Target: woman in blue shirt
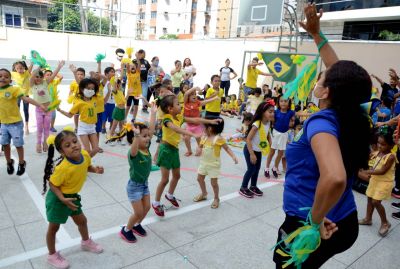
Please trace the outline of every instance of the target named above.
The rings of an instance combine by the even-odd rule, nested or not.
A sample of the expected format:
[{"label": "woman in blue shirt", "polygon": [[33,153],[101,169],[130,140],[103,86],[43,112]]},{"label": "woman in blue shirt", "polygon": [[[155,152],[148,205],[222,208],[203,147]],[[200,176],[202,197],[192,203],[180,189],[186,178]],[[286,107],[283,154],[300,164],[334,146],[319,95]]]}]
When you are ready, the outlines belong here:
[{"label": "woman in blue shirt", "polygon": [[[278,232],[278,242],[303,225],[300,221],[305,221],[309,212],[303,208],[311,208],[311,222],[320,228],[321,245],[302,263],[302,268],[307,269],[318,268],[333,256],[350,248],[356,240],[358,235],[358,224],[357,211],[351,188],[352,184],[352,179],[359,169],[367,165],[369,152],[369,140],[370,126],[367,115],[363,111],[359,105],[370,100],[372,84],[368,73],[362,67],[351,61],[339,61],[334,51],[320,31],[319,22],[322,12],[318,14],[314,4],[305,7],[306,22],[300,24],[313,38],[315,42],[320,48],[320,55],[327,68],[318,81],[314,89],[314,94],[319,100],[321,111],[314,114],[305,122],[303,128],[287,148],[286,156],[287,162],[287,170],[284,188],[283,206],[286,216],[285,220]],[[277,268],[282,268],[289,258],[280,255],[280,250],[285,250],[285,242],[277,245],[274,255],[274,260]],[[292,262],[286,269],[296,268]]]}]

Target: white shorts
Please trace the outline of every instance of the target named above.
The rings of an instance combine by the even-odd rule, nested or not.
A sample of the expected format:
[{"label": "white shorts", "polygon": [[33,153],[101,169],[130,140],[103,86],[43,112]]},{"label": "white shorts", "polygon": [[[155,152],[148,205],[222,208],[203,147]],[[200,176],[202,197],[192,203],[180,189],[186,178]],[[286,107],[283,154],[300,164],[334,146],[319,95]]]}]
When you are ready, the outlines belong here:
[{"label": "white shorts", "polygon": [[271,148],[277,150],[286,150],[286,148],[288,140],[288,134],[287,132],[283,133],[281,133],[273,129],[272,134],[272,143]]},{"label": "white shorts", "polygon": [[88,124],[81,121],[79,121],[78,124],[77,135],[87,135],[96,134],[96,125],[94,124]]}]

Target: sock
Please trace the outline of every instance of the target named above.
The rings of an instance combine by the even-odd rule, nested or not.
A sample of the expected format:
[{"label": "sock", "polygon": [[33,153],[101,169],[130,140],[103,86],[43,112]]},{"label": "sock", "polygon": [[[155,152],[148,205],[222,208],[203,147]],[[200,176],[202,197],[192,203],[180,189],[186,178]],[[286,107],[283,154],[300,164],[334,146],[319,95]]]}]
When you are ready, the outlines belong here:
[{"label": "sock", "polygon": [[265,171],[269,171],[270,169],[271,168],[267,167],[266,166]]},{"label": "sock", "polygon": [[128,230],[127,226],[125,226],[124,229],[125,232],[129,232],[129,228]]},{"label": "sock", "polygon": [[173,195],[168,192],[166,193],[168,194],[166,194],[169,199],[172,199],[173,197]]},{"label": "sock", "polygon": [[151,203],[155,206],[159,206],[160,205],[160,201],[154,201]]}]

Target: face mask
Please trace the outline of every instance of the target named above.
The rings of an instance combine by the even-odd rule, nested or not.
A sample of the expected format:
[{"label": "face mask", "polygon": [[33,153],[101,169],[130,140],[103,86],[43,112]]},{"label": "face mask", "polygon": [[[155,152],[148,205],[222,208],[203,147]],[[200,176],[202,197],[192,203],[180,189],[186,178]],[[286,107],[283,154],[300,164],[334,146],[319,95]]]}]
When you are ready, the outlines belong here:
[{"label": "face mask", "polygon": [[155,60],[153,63],[154,66],[158,66],[159,62],[158,60]]},{"label": "face mask", "polygon": [[84,89],[84,90],[83,92],[85,97],[90,98],[95,94],[95,91],[90,89]]}]

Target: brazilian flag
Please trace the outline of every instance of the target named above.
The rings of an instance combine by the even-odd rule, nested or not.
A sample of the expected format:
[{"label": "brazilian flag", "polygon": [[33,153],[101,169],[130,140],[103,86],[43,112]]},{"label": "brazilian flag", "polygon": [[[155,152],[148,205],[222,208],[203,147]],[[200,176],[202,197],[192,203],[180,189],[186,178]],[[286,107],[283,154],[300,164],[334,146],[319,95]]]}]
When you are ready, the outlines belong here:
[{"label": "brazilian flag", "polygon": [[284,82],[290,82],[296,78],[296,64],[293,64],[291,57],[290,59],[291,54],[269,53],[260,53],[268,69],[273,76],[275,81]]}]

